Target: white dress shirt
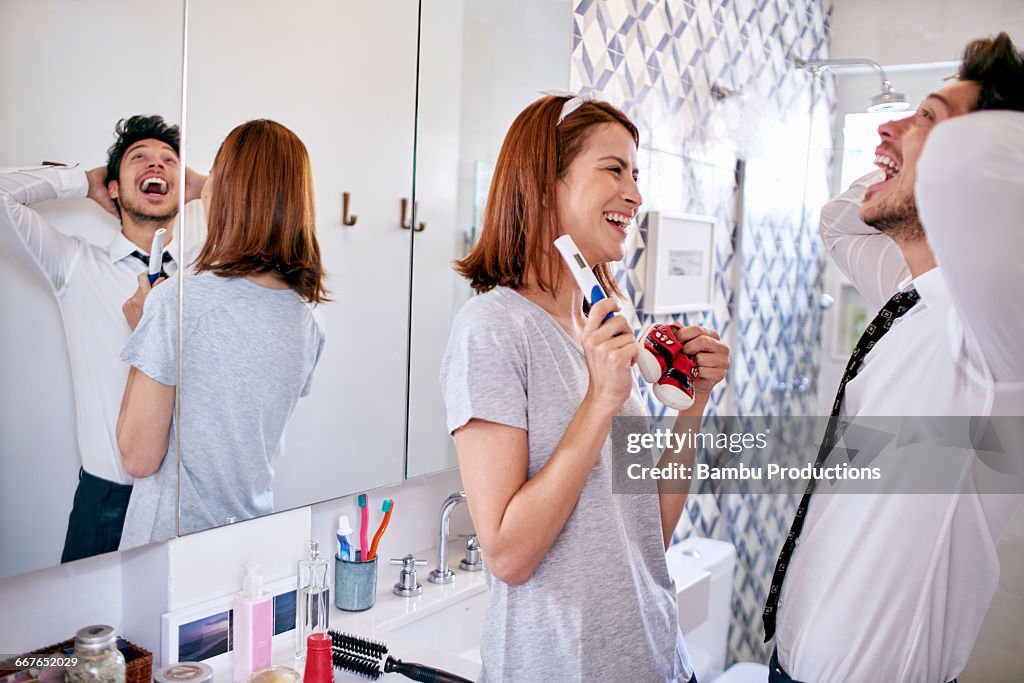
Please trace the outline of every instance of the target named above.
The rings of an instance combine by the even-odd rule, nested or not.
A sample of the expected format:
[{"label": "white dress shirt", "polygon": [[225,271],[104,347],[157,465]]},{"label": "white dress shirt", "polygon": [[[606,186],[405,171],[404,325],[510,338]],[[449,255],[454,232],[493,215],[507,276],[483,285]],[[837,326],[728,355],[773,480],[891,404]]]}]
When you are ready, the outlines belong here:
[{"label": "white dress shirt", "polygon": [[[107,246],[98,246],[80,237],[60,233],[29,205],[55,199],[86,197],[89,184],[84,170],[76,166],[26,169],[7,169],[0,171],[0,248],[51,288],[58,303],[64,326],[75,398],[77,441],[83,469],[91,475],[122,484],[132,484],[132,478],[125,473],[116,440],[116,424],[129,367],[118,358],[131,332],[122,311],[122,305],[138,288],[137,276],[147,267],[131,253],[136,250],[146,253],[118,232]],[[186,242],[188,263],[197,255],[201,240],[192,238],[192,229],[200,233],[205,229],[200,202],[192,202],[187,210],[190,235]],[[167,244],[167,250],[176,256],[176,241]],[[177,266],[173,261],[164,266],[172,274]],[[177,224],[172,235],[176,238],[180,233]]]},{"label": "white dress shirt", "polygon": [[[1023,496],[979,493],[968,475],[950,493],[814,495],[781,591],[777,640],[780,664],[795,679],[812,683],[946,683],[959,675],[967,661],[999,578],[996,543]],[[1024,354],[1018,353],[1024,332],[1024,224],[1024,113],[984,112],[960,116],[935,127],[918,164],[917,202],[923,225],[939,266],[912,280],[922,300],[898,321],[867,355],[858,376],[847,385],[841,412],[848,416],[951,416],[1024,415]],[[857,220],[857,208],[870,178],[864,178],[822,211],[821,234],[829,254],[868,300],[880,307],[893,293],[910,285],[897,244]]]}]

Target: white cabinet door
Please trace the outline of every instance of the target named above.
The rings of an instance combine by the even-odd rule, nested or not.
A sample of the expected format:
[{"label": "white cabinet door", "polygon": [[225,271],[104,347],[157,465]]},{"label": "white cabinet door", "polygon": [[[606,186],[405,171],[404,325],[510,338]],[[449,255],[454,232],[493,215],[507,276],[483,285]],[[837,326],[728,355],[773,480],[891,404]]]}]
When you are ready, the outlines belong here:
[{"label": "white cabinet door", "polygon": [[416,223],[424,227],[413,236],[413,284],[411,302],[411,320],[409,430],[407,476],[411,477],[456,466],[454,446],[445,426],[445,411],[440,389],[439,372],[453,314],[470,294],[468,286],[451,268],[452,260],[463,256],[463,226],[459,221],[457,205],[465,180],[459,162],[459,136],[461,120],[464,7],[464,0],[431,0],[423,4],[420,40],[420,64],[417,121]]},{"label": "white cabinet door", "polygon": [[432,0],[423,3],[420,38],[420,72],[418,93],[416,171],[417,221],[425,224],[425,229],[414,236],[411,323],[409,442],[407,476],[415,476],[456,466],[453,442],[447,431],[439,381],[440,365],[454,315],[471,294],[468,284],[450,268],[453,260],[463,256],[477,231],[493,167],[506,131],[518,113],[545,89],[567,89],[569,80],[572,8],[569,0],[524,0],[514,3],[489,0]]},{"label": "white cabinet door", "polygon": [[[369,3],[364,0],[304,0],[283,4],[274,0],[247,0],[242,4],[213,0],[190,0],[186,123],[188,164],[205,172],[211,165],[218,146],[232,127],[252,118],[270,118],[290,127],[309,149],[315,182],[318,230],[332,301],[321,306],[328,339],[309,396],[300,400],[288,426],[283,456],[276,461],[275,509],[280,510],[401,481],[404,475],[406,378],[410,231],[401,229],[400,199],[411,197],[418,3],[414,0]],[[351,193],[350,211],[358,220],[351,228],[342,224],[342,192]]]}]

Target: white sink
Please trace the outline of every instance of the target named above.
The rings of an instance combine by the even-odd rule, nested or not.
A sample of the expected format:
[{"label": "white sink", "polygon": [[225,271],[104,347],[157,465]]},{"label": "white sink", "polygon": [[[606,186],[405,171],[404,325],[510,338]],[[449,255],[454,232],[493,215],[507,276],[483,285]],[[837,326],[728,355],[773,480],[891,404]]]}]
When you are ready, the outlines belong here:
[{"label": "white sink", "polygon": [[[345,618],[345,622],[356,619],[353,630],[359,632],[358,620],[371,619],[373,624],[365,624],[363,631],[368,637],[388,642],[397,656],[407,661],[417,661],[451,671],[475,680],[481,668],[480,646],[488,595],[483,575],[458,572],[456,584],[440,586],[424,582],[424,595],[409,599],[396,597],[384,590],[379,593],[377,606],[372,610]],[[681,558],[668,557],[680,605],[680,623],[684,631],[704,621],[707,616],[710,579],[708,572],[696,566],[676,567]]]},{"label": "white sink", "polygon": [[[471,593],[441,607],[413,612],[393,621],[381,624],[380,629],[425,646],[432,650],[480,664],[480,645],[486,608],[488,603],[488,593],[481,584]],[[680,625],[684,633],[707,620],[710,583],[710,574],[697,566],[687,558],[675,558],[671,553],[667,559],[674,579],[680,607]]]},{"label": "white sink", "polygon": [[487,590],[483,590],[439,609],[430,611],[410,622],[406,619],[402,620],[402,625],[391,628],[383,624],[382,629],[404,638],[418,642],[434,650],[450,654],[480,664],[480,643],[483,627],[484,614],[487,606],[488,598]]}]

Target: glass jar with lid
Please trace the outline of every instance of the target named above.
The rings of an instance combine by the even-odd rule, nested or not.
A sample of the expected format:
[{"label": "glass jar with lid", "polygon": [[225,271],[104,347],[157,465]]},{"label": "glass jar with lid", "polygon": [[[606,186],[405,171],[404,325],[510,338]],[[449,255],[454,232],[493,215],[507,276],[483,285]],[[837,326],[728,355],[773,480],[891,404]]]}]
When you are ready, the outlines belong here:
[{"label": "glass jar with lid", "polygon": [[65,683],[125,683],[126,675],[125,659],[117,647],[117,637],[112,627],[103,625],[95,625],[80,629],[76,634],[74,645],[74,656],[77,660],[75,664],[66,668],[64,677]]}]

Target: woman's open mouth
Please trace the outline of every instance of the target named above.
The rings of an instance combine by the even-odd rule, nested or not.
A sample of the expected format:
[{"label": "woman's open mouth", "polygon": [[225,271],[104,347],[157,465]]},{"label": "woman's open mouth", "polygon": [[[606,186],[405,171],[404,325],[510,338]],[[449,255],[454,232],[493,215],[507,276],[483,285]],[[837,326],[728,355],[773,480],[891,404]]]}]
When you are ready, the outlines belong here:
[{"label": "woman's open mouth", "polygon": [[625,235],[628,233],[628,228],[633,216],[627,214],[616,212],[605,212],[603,215],[604,220],[615,229]]}]

